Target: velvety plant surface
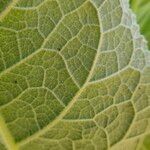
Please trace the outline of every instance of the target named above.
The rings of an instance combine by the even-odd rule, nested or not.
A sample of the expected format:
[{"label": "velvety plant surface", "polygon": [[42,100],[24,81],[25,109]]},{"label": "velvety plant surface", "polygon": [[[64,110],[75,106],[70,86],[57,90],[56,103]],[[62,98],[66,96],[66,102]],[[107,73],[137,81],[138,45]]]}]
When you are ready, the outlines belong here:
[{"label": "velvety plant surface", "polygon": [[135,17],[131,11],[127,0],[1,0],[0,3],[0,150],[150,150],[150,55],[144,38],[140,34],[139,29]]}]

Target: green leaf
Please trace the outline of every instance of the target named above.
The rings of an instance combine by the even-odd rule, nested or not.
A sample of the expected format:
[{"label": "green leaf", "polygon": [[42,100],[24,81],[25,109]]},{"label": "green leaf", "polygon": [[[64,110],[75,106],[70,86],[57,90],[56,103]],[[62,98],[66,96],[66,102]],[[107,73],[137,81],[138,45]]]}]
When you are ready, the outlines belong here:
[{"label": "green leaf", "polygon": [[77,150],[134,150],[141,149],[148,146],[150,127],[149,123],[150,113],[150,52],[144,50],[148,48],[144,39],[140,34],[138,25],[136,23],[135,17],[129,8],[128,2],[124,0],[29,0],[13,0],[7,6],[2,4],[3,10],[0,15],[0,150]]},{"label": "green leaf", "polygon": [[137,17],[137,20],[140,25],[140,28],[143,35],[144,35],[148,42],[149,50],[150,48],[150,32],[149,28],[150,22],[150,1],[148,0],[130,0],[131,2],[131,6]]}]

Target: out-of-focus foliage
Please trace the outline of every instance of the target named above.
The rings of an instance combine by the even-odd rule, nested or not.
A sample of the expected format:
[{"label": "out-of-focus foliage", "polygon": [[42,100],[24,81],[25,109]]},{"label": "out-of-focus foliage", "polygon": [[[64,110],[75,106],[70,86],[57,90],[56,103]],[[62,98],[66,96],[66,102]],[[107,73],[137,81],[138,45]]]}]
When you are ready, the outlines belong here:
[{"label": "out-of-focus foliage", "polygon": [[142,34],[145,36],[148,42],[149,50],[150,48],[150,0],[130,0],[131,6],[134,12],[136,13],[138,22],[140,25]]}]

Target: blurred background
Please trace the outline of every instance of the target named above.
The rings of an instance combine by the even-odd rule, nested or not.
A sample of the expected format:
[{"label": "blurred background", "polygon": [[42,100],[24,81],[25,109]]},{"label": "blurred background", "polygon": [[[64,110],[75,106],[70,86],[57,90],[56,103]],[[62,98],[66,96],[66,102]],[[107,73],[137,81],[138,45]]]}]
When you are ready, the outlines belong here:
[{"label": "blurred background", "polygon": [[143,34],[148,42],[149,49],[150,51],[150,0],[130,0],[131,7],[135,14],[136,14],[138,23],[140,26],[141,33]]}]

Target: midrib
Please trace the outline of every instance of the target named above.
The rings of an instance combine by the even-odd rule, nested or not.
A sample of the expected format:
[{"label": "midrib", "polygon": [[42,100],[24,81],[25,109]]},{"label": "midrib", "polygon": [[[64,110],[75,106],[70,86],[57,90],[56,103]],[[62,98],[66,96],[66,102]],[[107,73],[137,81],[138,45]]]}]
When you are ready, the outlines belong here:
[{"label": "midrib", "polygon": [[4,139],[4,144],[8,150],[18,150],[18,147],[15,142],[11,134],[10,135],[10,131],[9,131],[7,126],[6,125],[4,120],[2,116],[0,114],[0,136],[2,136],[3,141]]}]

